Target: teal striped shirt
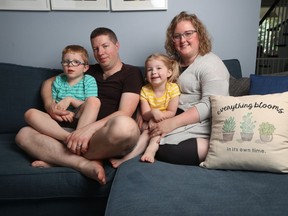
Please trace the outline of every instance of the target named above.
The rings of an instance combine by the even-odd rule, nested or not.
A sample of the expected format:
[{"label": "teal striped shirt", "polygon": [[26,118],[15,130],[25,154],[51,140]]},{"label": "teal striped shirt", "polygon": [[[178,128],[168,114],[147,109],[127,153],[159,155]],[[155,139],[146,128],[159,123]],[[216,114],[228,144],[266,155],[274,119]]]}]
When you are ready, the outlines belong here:
[{"label": "teal striped shirt", "polygon": [[97,84],[95,78],[89,75],[84,75],[82,79],[76,84],[72,86],[69,85],[67,81],[67,77],[65,74],[61,74],[56,77],[56,78],[52,85],[52,96],[56,103],[67,97],[71,97],[75,98],[79,100],[85,101],[86,98],[93,96],[97,97],[98,95],[98,89]]}]

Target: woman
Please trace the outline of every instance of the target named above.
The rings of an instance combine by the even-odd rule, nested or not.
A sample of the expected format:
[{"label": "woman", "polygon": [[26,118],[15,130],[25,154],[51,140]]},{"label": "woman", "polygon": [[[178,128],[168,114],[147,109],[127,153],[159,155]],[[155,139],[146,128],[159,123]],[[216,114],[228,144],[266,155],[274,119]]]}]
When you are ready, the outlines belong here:
[{"label": "woman", "polygon": [[151,138],[152,137],[161,135],[160,143],[160,147],[157,153],[156,158],[163,161],[178,164],[197,165],[204,160],[207,154],[209,145],[211,109],[209,97],[212,95],[229,95],[229,73],[221,59],[211,52],[212,45],[205,27],[196,15],[183,12],[174,17],[167,29],[166,36],[165,48],[169,56],[177,60],[182,68],[182,72],[178,80],[178,85],[180,86],[181,92],[177,115],[176,116],[162,121],[156,124],[150,131]]}]

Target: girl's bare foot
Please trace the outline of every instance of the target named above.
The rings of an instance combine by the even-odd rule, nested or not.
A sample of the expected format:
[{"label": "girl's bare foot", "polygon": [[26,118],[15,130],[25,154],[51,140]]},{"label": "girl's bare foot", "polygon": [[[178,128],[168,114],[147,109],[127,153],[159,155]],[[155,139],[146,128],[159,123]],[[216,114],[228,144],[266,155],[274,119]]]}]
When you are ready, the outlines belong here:
[{"label": "girl's bare foot", "polygon": [[144,162],[154,163],[155,160],[153,156],[148,154],[144,154],[141,158],[141,161]]},{"label": "girl's bare foot", "polygon": [[31,165],[33,166],[31,167],[44,168],[54,167],[54,165],[52,164],[50,164],[46,162],[40,160],[36,160],[34,161],[33,161]]},{"label": "girl's bare foot", "polygon": [[124,162],[128,160],[129,159],[122,158],[120,159],[110,159],[110,162],[113,168],[117,168]]},{"label": "girl's bare foot", "polygon": [[81,168],[79,171],[85,176],[98,181],[101,185],[104,185],[106,182],[105,170],[104,169],[101,161],[93,160],[95,161],[90,160],[92,161],[87,161],[87,162],[82,164]]}]

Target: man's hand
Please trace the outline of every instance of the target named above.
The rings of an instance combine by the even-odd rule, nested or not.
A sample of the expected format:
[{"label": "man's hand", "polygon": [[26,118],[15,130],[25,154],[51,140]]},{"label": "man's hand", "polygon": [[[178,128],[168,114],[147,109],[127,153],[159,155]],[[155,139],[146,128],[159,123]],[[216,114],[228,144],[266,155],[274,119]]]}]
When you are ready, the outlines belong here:
[{"label": "man's hand", "polygon": [[86,153],[88,149],[89,142],[91,138],[95,131],[93,128],[88,125],[84,127],[83,127],[72,132],[67,138],[65,143],[66,143],[68,149],[72,152],[78,155],[80,155]]}]

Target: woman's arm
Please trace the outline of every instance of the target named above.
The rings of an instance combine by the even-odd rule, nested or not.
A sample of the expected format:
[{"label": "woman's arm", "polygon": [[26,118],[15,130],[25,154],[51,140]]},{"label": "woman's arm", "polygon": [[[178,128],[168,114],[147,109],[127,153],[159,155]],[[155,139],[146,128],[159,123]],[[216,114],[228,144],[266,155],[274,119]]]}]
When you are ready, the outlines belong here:
[{"label": "woman's arm", "polygon": [[155,124],[153,128],[150,128],[150,136],[152,137],[161,135],[163,138],[163,136],[177,128],[187,125],[196,123],[200,121],[198,111],[196,108],[197,107],[191,107],[191,108],[184,112],[171,118],[166,119],[156,124]]}]

